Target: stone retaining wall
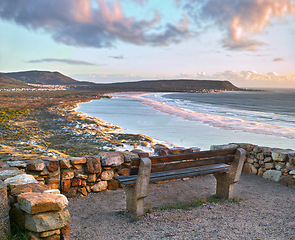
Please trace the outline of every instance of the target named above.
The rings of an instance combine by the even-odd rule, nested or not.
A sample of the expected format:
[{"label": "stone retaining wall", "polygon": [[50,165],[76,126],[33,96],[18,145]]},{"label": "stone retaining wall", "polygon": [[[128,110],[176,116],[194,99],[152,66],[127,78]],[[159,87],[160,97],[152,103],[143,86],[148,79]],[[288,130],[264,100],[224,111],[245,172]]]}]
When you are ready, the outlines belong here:
[{"label": "stone retaining wall", "polygon": [[211,150],[241,147],[246,150],[246,158],[244,166],[243,171],[249,174],[262,176],[263,178],[281,183],[287,186],[295,184],[295,151],[291,149],[284,149],[276,148],[262,147],[257,145],[242,143],[233,143],[225,145],[217,145],[211,146]]},{"label": "stone retaining wall", "polygon": [[[125,175],[129,173],[130,162],[133,158],[146,157],[150,155],[138,149],[136,149],[131,152],[127,151],[123,152],[100,152],[96,157],[77,157],[61,158],[43,157],[38,160],[30,161],[12,161],[0,162],[0,238],[9,228],[9,222],[6,186],[8,186],[8,196],[9,204],[12,209],[10,212],[10,218],[20,226],[30,231],[32,239],[70,239],[70,232],[67,226],[70,222],[70,216],[68,212],[65,208],[67,204],[67,197],[81,197],[85,196],[90,192],[99,192],[106,189],[115,190],[119,187],[118,182],[112,178],[118,175]],[[295,184],[295,151],[275,148],[261,147],[256,145],[236,143],[235,144],[219,145],[215,145],[211,147],[212,150],[243,147],[247,152],[243,171],[249,174],[256,174],[268,179],[287,185],[291,185]],[[169,149],[164,147],[160,147],[155,150],[160,155],[185,153],[201,151],[197,148],[186,149],[178,148]],[[60,190],[64,195],[60,194]]]}]

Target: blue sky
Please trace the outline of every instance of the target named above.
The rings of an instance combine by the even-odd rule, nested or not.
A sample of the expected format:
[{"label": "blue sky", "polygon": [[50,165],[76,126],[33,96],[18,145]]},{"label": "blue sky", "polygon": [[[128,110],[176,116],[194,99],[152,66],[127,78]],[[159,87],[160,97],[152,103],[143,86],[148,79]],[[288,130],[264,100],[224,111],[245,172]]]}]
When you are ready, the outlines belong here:
[{"label": "blue sky", "polygon": [[131,81],[145,79],[191,78],[198,79],[226,79],[241,87],[295,87],[295,2],[291,0],[169,0],[162,1],[152,0],[127,0],[121,1],[105,0],[0,0],[0,72],[7,72],[29,70],[38,70],[59,71],[76,79],[101,82]]}]

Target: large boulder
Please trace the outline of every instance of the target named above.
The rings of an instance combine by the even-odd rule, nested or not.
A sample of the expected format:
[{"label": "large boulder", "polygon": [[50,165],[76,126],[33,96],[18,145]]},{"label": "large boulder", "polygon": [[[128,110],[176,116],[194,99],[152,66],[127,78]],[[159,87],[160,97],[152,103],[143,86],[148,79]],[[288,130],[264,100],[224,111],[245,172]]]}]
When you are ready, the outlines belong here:
[{"label": "large boulder", "polygon": [[63,209],[68,205],[68,201],[66,197],[65,196],[61,194],[45,193],[23,193],[18,196],[18,201],[20,209],[30,214],[34,214],[39,213],[54,211],[59,211]]},{"label": "large boulder", "polygon": [[25,228],[31,231],[36,232],[42,232],[49,231],[62,228],[67,225],[71,223],[71,220],[69,212],[66,208],[64,210],[56,212],[53,212],[41,213],[33,215],[26,213],[25,214],[25,219],[24,217],[25,224]]},{"label": "large boulder", "polygon": [[5,180],[8,178],[14,177],[14,176],[22,174],[26,174],[24,172],[16,169],[3,169],[5,170],[0,169],[0,180],[4,181]]},{"label": "large boulder", "polygon": [[124,163],[124,157],[122,153],[118,152],[100,152],[99,154],[101,161],[102,166],[116,167],[119,166]]},{"label": "large boulder", "polygon": [[32,175],[24,174],[20,174],[22,175],[13,176],[15,177],[8,178],[4,181],[11,189],[19,185],[21,185],[31,183],[38,183]]},{"label": "large boulder", "polygon": [[277,182],[279,181],[282,174],[281,171],[275,170],[268,170],[264,172],[263,177],[263,178]]},{"label": "large boulder", "polygon": [[95,173],[100,174],[101,172],[101,165],[100,158],[98,157],[87,157],[86,160],[87,160],[86,165],[85,171],[88,173],[94,174]]}]

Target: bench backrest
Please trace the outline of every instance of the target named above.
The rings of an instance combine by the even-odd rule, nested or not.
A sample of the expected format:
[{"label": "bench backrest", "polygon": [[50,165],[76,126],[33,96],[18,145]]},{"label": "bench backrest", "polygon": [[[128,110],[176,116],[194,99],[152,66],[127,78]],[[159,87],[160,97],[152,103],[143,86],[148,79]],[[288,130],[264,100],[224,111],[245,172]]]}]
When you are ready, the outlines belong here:
[{"label": "bench backrest", "polygon": [[[204,151],[192,153],[184,154],[173,155],[155,156],[149,157],[152,163],[151,172],[158,172],[174,170],[186,168],[196,167],[209,165],[213,164],[224,163],[231,163],[234,159],[234,155],[237,149],[227,149],[225,150],[220,150]],[[132,159],[129,175],[137,175],[139,167],[140,159]]]}]

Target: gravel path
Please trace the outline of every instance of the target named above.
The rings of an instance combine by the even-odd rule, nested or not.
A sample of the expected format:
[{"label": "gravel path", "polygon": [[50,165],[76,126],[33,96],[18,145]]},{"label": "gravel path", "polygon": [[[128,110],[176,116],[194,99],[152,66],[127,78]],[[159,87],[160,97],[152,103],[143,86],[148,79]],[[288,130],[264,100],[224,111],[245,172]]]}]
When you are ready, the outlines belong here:
[{"label": "gravel path", "polygon": [[[90,240],[103,239],[188,239],[255,239],[295,240],[295,186],[289,187],[263,179],[262,177],[243,174],[240,181],[235,188],[236,195],[244,200],[238,203],[227,202],[206,204],[189,210],[178,209],[160,210],[153,211],[138,221],[121,213],[125,208],[125,195],[122,189],[89,194],[87,197],[70,199],[69,208],[72,219],[71,229],[72,239]],[[146,200],[146,208],[152,208],[182,201],[187,201],[212,195],[215,191],[215,180],[213,176],[200,177],[182,181],[178,181],[161,184],[151,184],[148,198]]]}]

